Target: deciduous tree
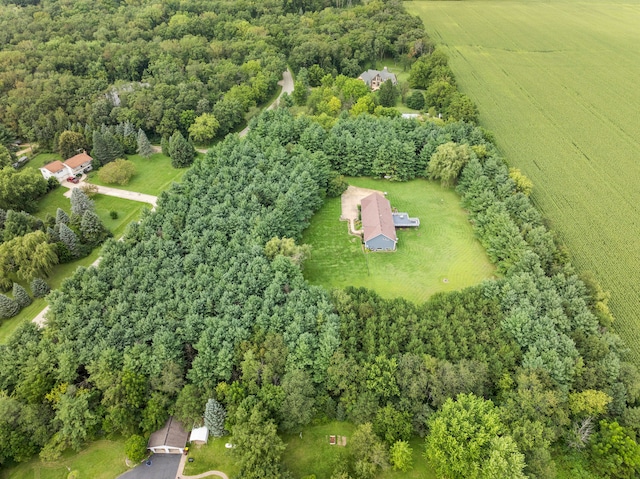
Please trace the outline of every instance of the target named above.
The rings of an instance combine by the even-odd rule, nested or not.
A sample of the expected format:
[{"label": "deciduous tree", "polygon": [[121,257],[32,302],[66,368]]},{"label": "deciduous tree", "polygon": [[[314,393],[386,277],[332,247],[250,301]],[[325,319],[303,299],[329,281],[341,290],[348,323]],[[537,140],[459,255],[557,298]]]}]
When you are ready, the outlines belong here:
[{"label": "deciduous tree", "polygon": [[98,172],[98,176],[100,180],[108,184],[115,183],[119,185],[125,185],[129,182],[131,178],[136,172],[135,165],[131,161],[123,159],[118,159],[100,168]]}]

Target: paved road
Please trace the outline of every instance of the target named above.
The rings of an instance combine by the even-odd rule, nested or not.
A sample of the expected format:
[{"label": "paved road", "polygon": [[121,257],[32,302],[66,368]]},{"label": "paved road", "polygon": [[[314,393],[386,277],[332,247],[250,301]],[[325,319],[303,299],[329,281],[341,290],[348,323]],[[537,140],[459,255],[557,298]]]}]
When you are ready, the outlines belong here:
[{"label": "paved road", "polygon": [[178,469],[182,455],[174,454],[155,454],[151,456],[151,466],[147,466],[145,462],[135,468],[117,477],[117,479],[176,479]]},{"label": "paved road", "polygon": [[[281,96],[285,93],[291,94],[294,90],[294,84],[291,71],[288,68],[283,74],[282,80],[278,82],[278,85],[283,86],[280,94],[267,108],[268,111],[275,108],[278,106]],[[243,129],[243,130],[238,133],[241,138],[247,135],[249,129],[249,125]]]},{"label": "paved road", "polygon": [[[142,202],[151,204],[154,210],[157,205],[158,198],[156,196],[130,191],[123,190],[109,187],[93,185],[97,187],[97,192],[104,195],[117,197],[134,201]],[[64,193],[64,197],[70,197],[72,190],[79,187],[83,184],[91,184],[83,181],[77,184],[75,184],[64,181],[61,185],[70,189]]]}]

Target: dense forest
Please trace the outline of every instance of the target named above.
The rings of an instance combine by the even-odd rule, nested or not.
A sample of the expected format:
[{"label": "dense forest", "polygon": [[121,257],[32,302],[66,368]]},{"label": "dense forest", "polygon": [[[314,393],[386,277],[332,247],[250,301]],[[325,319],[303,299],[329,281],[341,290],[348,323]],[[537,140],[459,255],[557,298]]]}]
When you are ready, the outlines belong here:
[{"label": "dense forest", "polygon": [[[371,479],[384,467],[407,468],[408,438],[425,436],[425,455],[441,476],[455,478],[553,478],[556,474],[555,457],[574,452],[589,462],[590,470],[575,471],[577,477],[634,477],[640,466],[640,373],[625,358],[625,347],[612,331],[606,295],[591,278],[579,276],[528,197],[532,184],[500,158],[489,133],[469,122],[455,121],[450,103],[437,105],[451,121],[405,120],[385,109],[360,108],[344,87],[376,58],[393,57],[411,67],[416,88],[440,90],[444,68],[417,20],[407,16],[398,2],[339,2],[336,9],[322,1],[239,1],[63,3],[49,0],[3,6],[0,60],[0,121],[17,135],[53,149],[65,130],[92,131],[84,140],[140,129],[181,143],[204,114],[216,117],[220,138],[235,128],[250,108],[267,98],[287,64],[297,73],[311,117],[283,107],[253,119],[248,137],[228,136],[195,161],[182,180],[160,196],[157,209],[129,226],[121,241],[106,240],[99,266],[79,269],[48,297],[51,306],[46,328],[24,323],[0,351],[0,464],[24,461],[36,454],[48,461],[101,435],[146,436],[173,414],[187,426],[205,420],[217,435],[232,433],[242,478],[289,477],[280,460],[284,447],[277,431],[296,432],[313,421],[348,420],[358,425],[348,447],[332,464],[335,479]],[[328,291],[306,284],[302,272],[308,246],[296,244],[314,212],[346,187],[342,175],[386,177],[395,182],[423,176],[456,189],[479,238],[502,277],[461,291],[436,294],[423,304],[383,299],[365,288]],[[14,222],[27,234],[57,238],[68,249],[74,219],[62,212],[48,228],[14,211],[3,219],[5,242],[14,241]],[[351,108],[322,111],[331,94]],[[449,89],[446,98],[461,100]]]}]

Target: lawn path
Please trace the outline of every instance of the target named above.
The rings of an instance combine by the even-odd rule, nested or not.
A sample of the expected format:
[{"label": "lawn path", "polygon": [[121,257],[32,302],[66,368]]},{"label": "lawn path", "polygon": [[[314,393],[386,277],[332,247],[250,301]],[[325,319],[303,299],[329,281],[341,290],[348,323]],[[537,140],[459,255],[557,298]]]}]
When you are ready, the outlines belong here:
[{"label": "lawn path", "polygon": [[97,193],[109,196],[112,196],[134,201],[142,202],[151,204],[154,210],[157,205],[158,198],[156,196],[114,188],[96,185],[83,181],[78,184],[75,184],[66,181],[62,182],[62,186],[69,188],[69,191],[65,192],[64,196],[70,198],[72,193],[72,190],[79,187],[83,184],[87,184],[97,187]]}]

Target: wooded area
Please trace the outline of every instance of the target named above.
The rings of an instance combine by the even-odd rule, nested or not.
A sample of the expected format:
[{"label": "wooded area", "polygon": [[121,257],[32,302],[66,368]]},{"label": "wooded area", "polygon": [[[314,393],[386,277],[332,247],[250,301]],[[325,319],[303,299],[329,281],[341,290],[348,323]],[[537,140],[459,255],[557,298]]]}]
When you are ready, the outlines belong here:
[{"label": "wooded area", "polygon": [[[171,413],[188,426],[205,419],[219,435],[222,424],[232,434],[242,478],[287,477],[280,460],[284,447],[277,431],[296,432],[313,421],[348,420],[357,424],[348,450],[335,465],[333,478],[369,479],[389,465],[406,469],[411,435],[426,436],[426,456],[440,475],[457,478],[555,477],[554,451],[579,450],[601,477],[632,477],[639,466],[640,373],[625,358],[625,347],[611,330],[605,295],[590,278],[580,278],[529,199],[530,187],[520,173],[508,170],[487,132],[471,123],[422,121],[370,116],[364,111],[341,113],[327,123],[280,108],[255,118],[245,139],[229,135],[194,162],[181,181],[160,195],[157,209],[130,226],[121,241],[106,240],[99,266],[80,269],[47,297],[51,307],[46,328],[24,323],[0,352],[0,464],[25,460],[37,453],[47,461],[104,433],[136,438],[160,428]],[[356,76],[367,63],[387,55],[407,63],[433,52],[418,21],[407,16],[399,2],[374,2],[342,9],[325,8],[323,2],[204,1],[125,5],[77,2],[65,7],[51,0],[33,6],[3,6],[2,54],[0,121],[41,145],[57,145],[57,134],[84,125],[101,136],[130,124],[131,148],[140,128],[164,137],[168,150],[184,144],[200,114],[214,115],[222,136],[236,127],[244,112],[272,89],[288,61],[295,71],[316,65],[326,74]],[[423,176],[457,188],[480,240],[503,277],[461,291],[436,294],[423,304],[383,299],[365,288],[328,291],[306,284],[301,270],[308,248],[295,243],[326,196],[338,196],[345,186],[341,175],[388,177],[396,182]],[[70,251],[75,244],[61,212],[57,234]],[[86,9],[92,11],[89,21],[76,25]],[[76,199],[77,216],[88,204]]]}]

